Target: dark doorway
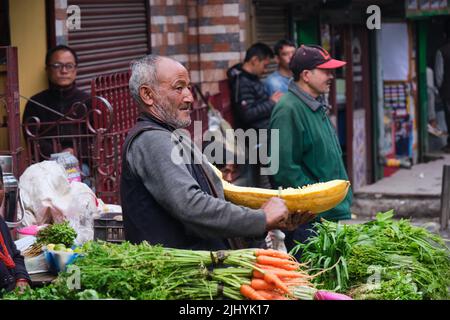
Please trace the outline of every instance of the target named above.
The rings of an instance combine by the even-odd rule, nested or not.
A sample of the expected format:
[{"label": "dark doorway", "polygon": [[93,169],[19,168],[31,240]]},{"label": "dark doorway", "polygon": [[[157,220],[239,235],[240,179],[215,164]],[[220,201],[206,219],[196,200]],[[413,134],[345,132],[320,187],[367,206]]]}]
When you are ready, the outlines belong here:
[{"label": "dark doorway", "polygon": [[429,30],[428,35],[434,35],[427,38],[427,65],[434,69],[435,56],[437,51],[441,46],[445,44],[446,40],[445,37],[446,29],[450,22],[450,18],[447,16],[436,16],[431,19],[429,26]]},{"label": "dark doorway", "polygon": [[[430,72],[429,76],[434,76],[433,83],[436,89],[439,90],[438,84],[436,81],[436,68],[435,64],[436,60],[436,53],[443,45],[447,43],[447,37],[450,37],[450,16],[433,16],[428,22],[428,26],[426,53],[426,67],[431,68],[426,72]],[[444,103],[441,95],[442,91],[440,89],[440,94],[436,93],[433,99],[430,100],[430,96],[428,96],[428,108],[434,108],[434,125],[443,131],[448,131],[446,117],[450,117],[447,113],[444,107]],[[439,137],[428,134],[427,136],[428,140],[428,151],[432,152],[440,150],[446,143],[446,137]],[[429,118],[432,111],[428,111],[428,118]],[[429,105],[433,103],[434,99],[434,105]]]},{"label": "dark doorway", "polygon": [[9,4],[8,0],[0,0],[0,46],[9,46],[10,44],[10,36],[9,17]]},{"label": "dark doorway", "polygon": [[[337,118],[337,131],[339,140],[343,153],[343,160],[346,165],[347,163],[347,114],[347,109],[346,74],[347,73],[346,66],[335,70],[335,81],[333,90],[335,106],[334,112]],[[332,55],[335,59],[347,61],[347,56],[345,44],[346,39],[345,26],[339,25],[333,25],[331,28],[331,39]]]}]

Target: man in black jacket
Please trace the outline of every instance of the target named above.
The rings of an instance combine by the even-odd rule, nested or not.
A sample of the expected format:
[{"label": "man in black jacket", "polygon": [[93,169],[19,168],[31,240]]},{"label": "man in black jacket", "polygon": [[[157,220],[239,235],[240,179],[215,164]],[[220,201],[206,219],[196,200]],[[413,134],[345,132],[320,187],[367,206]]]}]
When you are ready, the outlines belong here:
[{"label": "man in black jacket", "polygon": [[[26,104],[23,116],[23,123],[30,123],[30,132],[36,135],[36,128],[31,126],[36,122],[36,117],[42,123],[46,123],[55,122],[62,119],[65,114],[72,110],[68,115],[72,118],[77,119],[82,119],[90,105],[90,95],[76,87],[75,80],[77,74],[78,58],[76,52],[68,46],[60,45],[49,50],[46,56],[46,70],[49,83],[49,88],[31,97],[30,101]],[[68,151],[75,154],[79,157],[87,154],[87,143],[86,139],[81,139],[75,140],[71,138],[64,138],[59,141],[63,150],[55,150],[51,139],[44,139],[39,142],[41,154],[36,161],[49,158],[51,154],[63,151]],[[79,135],[86,132],[85,124],[44,125],[40,126],[37,135],[42,137],[57,136]],[[86,109],[78,108],[70,109],[77,103],[85,103]],[[83,150],[76,150],[75,141],[82,142],[77,146]],[[23,133],[27,136],[25,127]],[[66,117],[63,121],[67,121]]]},{"label": "man in black jacket", "polygon": [[[268,129],[272,111],[275,105],[284,93],[277,91],[270,96],[268,96],[263,83],[260,79],[265,72],[268,64],[273,56],[273,52],[270,47],[262,43],[255,43],[248,49],[243,63],[234,66],[228,70],[227,74],[229,81],[233,111],[236,127],[246,130],[251,129]],[[259,187],[270,188],[270,184],[267,176],[261,176],[259,171],[262,161],[260,150],[267,150],[267,148],[261,147],[269,142],[257,137],[256,141],[257,145],[253,145],[252,139],[248,139],[248,143],[246,142],[245,148],[247,153],[246,162],[249,181],[247,186],[255,186]],[[250,162],[256,158],[250,153],[257,153],[257,163]]]},{"label": "man in black jacket", "polygon": [[272,110],[275,105],[282,96],[282,92],[275,92],[270,98],[266,93],[264,85],[260,79],[265,72],[271,58],[273,58],[273,52],[270,47],[262,43],[255,43],[247,50],[244,62],[231,67],[227,72],[231,91],[231,97],[236,123],[238,128],[247,129],[267,129],[268,127]]},{"label": "man in black jacket", "polygon": [[17,249],[13,241],[8,228],[2,217],[0,215],[0,297],[2,290],[11,291],[17,288],[22,290],[29,285],[31,281],[25,266],[23,257]]}]

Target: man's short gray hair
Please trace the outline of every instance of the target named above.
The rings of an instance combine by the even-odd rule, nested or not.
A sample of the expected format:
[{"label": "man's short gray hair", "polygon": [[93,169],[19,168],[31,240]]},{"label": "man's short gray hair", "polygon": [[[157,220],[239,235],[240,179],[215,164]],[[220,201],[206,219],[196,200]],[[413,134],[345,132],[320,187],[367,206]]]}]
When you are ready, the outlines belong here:
[{"label": "man's short gray hair", "polygon": [[163,58],[157,55],[150,54],[132,62],[131,65],[131,75],[129,81],[129,88],[132,96],[137,103],[140,107],[144,107],[145,105],[140,97],[139,89],[142,85],[146,84],[155,89],[158,87],[157,68],[157,62]]}]

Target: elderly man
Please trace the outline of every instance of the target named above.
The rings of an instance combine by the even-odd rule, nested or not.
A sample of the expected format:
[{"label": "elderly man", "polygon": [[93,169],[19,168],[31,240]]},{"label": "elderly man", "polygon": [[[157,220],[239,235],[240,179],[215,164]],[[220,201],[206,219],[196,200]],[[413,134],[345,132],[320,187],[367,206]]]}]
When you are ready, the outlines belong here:
[{"label": "elderly man", "polygon": [[198,148],[186,148],[186,137],[180,134],[178,129],[188,127],[191,122],[190,115],[193,101],[188,71],[178,61],[165,57],[149,55],[133,63],[129,86],[133,97],[137,102],[141,112],[136,125],[129,133],[123,146],[121,194],[126,239],[134,243],[139,243],[145,240],[152,244],[161,244],[167,247],[184,248],[202,250],[220,250],[234,247],[229,238],[241,237],[262,239],[266,231],[277,228],[295,225],[292,219],[288,219],[288,212],[283,200],[276,198],[270,199],[259,211],[235,205],[224,200],[223,188],[220,179],[214,174],[205,157],[201,157],[200,163],[178,162],[174,156],[181,144],[184,155],[199,154]]},{"label": "elderly man", "polygon": [[[300,187],[305,185],[337,179],[349,180],[342,158],[342,151],[335,130],[328,117],[328,106],[322,95],[329,92],[333,77],[333,69],[344,66],[346,62],[332,59],[328,52],[319,46],[301,46],[296,51],[290,62],[290,67],[293,73],[293,80],[289,85],[289,91],[281,99],[275,107],[271,119],[270,128],[279,130],[280,139],[283,143],[279,145],[279,170],[273,175],[273,184],[277,187]],[[336,207],[320,215],[323,218],[336,221],[351,218],[350,208],[352,196],[351,190],[345,199]],[[286,246],[288,250],[292,249],[296,241],[305,242],[310,235],[311,225],[307,224],[299,227],[296,231],[286,234]]]}]

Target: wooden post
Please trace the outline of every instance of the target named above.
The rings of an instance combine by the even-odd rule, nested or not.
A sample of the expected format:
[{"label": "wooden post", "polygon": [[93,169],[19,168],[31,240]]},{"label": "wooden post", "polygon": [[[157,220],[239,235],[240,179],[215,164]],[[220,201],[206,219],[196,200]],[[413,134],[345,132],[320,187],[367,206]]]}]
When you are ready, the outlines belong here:
[{"label": "wooden post", "polygon": [[440,220],[441,227],[441,231],[443,230],[447,230],[448,228],[448,223],[450,216],[450,165],[444,165],[443,170],[442,184],[441,201],[441,222]]}]

